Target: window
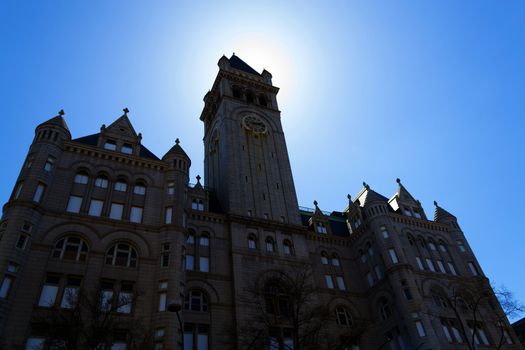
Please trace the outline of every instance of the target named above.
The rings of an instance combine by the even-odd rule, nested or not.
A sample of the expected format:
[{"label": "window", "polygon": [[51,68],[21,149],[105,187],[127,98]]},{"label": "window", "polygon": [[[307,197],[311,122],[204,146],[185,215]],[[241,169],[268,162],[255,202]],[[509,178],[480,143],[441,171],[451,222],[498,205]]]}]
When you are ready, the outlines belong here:
[{"label": "window", "polygon": [[503,335],[505,339],[507,344],[511,345],[514,344],[512,337],[510,335],[507,330],[503,330]]},{"label": "window", "polygon": [[439,246],[439,250],[442,252],[446,253],[447,251],[446,246],[445,244],[440,242]]},{"label": "window", "polygon": [[121,288],[119,293],[118,298],[117,312],[122,313],[128,314],[132,312],[133,298],[133,283],[129,282],[121,282]]},{"label": "window", "polygon": [[337,323],[338,325],[347,326],[352,326],[353,321],[351,316],[349,312],[343,307],[340,306],[336,308],[336,317]]},{"label": "window", "polygon": [[19,182],[16,187],[14,193],[14,199],[18,199],[20,196],[21,192],[23,188],[23,182]]},{"label": "window", "polygon": [[169,182],[167,188],[167,194],[170,195],[174,195],[175,193],[175,183],[173,182]]},{"label": "window", "polygon": [[316,231],[319,233],[323,234],[327,234],[327,230],[325,225],[323,223],[319,222],[317,222],[316,225]]},{"label": "window", "polygon": [[247,216],[251,217],[253,214],[252,215],[252,210],[248,210],[247,212]]},{"label": "window", "polygon": [[382,273],[381,268],[377,265],[375,265],[374,268],[374,270],[376,274],[378,280],[380,280],[382,277]]},{"label": "window", "polygon": [[116,146],[116,142],[112,140],[106,140],[106,141],[103,148],[107,150],[110,150],[115,151],[117,147]]},{"label": "window", "polygon": [[121,147],[121,152],[125,154],[130,154],[130,156],[133,152],[133,148],[131,144],[123,144]]},{"label": "window", "polygon": [[441,323],[443,332],[445,336],[445,337],[449,343],[463,343],[463,341],[462,337],[455,320],[453,320],[441,319]]},{"label": "window", "polygon": [[464,244],[461,240],[458,240],[457,243],[458,247],[460,251],[460,252],[464,253],[466,252],[466,248]]},{"label": "window", "polygon": [[435,244],[433,242],[429,242],[428,245],[430,249],[430,250],[435,251],[437,250]]},{"label": "window", "polygon": [[9,275],[5,275],[1,285],[0,286],[0,299],[5,299],[9,296],[9,292],[13,283],[14,279],[15,278]]},{"label": "window", "polygon": [[72,309],[76,307],[78,299],[80,286],[81,282],[81,278],[77,277],[67,277],[67,284],[65,288],[62,296],[62,300],[60,306],[61,308]]},{"label": "window", "polygon": [[101,291],[100,310],[106,312],[107,312],[111,311],[112,307],[113,292],[114,286],[114,282],[112,281],[102,281],[101,284]]},{"label": "window", "polygon": [[485,346],[489,346],[491,344],[490,343],[486,334],[483,328],[482,327],[481,323],[477,323],[475,326],[473,322],[469,322],[469,328],[471,336],[473,333],[474,337],[474,341],[476,345],[480,345],[481,344]]},{"label": "window", "polygon": [[194,256],[192,255],[187,255],[186,258],[186,270],[194,270]]},{"label": "window", "polygon": [[186,244],[193,245],[195,242],[194,234],[193,233],[189,233],[186,239]]},{"label": "window", "polygon": [[269,252],[274,252],[274,242],[273,238],[269,237],[267,237],[266,240],[266,251]]},{"label": "window", "polygon": [[184,350],[208,350],[209,346],[208,342],[209,326],[200,324],[199,325],[186,323],[184,325]]},{"label": "window", "polygon": [[367,243],[367,252],[369,256],[373,256],[374,255],[374,251],[370,243]]},{"label": "window", "polygon": [[291,313],[291,307],[289,295],[287,293],[287,289],[280,283],[276,281],[269,281],[264,288],[264,294],[266,313],[276,316],[284,317],[285,318],[290,317]]},{"label": "window", "polygon": [[58,291],[58,286],[60,278],[57,276],[52,275],[48,275],[43,286],[39,299],[38,306],[45,307],[51,307],[55,305],[56,298]]},{"label": "window", "polygon": [[167,292],[168,282],[166,281],[163,281],[159,282],[159,300],[158,311],[161,312],[166,311],[167,301]]},{"label": "window", "polygon": [[333,280],[331,275],[325,275],[325,280],[326,284],[329,289],[333,289],[334,287]]},{"label": "window", "polygon": [[335,254],[333,254],[332,257],[332,265],[334,266],[338,266],[336,267],[340,266],[340,261],[337,255]]},{"label": "window", "polygon": [[25,164],[24,165],[25,168],[30,169],[32,166],[34,160],[34,156],[33,155],[29,155],[26,160]]},{"label": "window", "polygon": [[415,323],[418,334],[420,337],[424,337],[426,336],[426,332],[424,327],[421,321],[416,321]]},{"label": "window", "polygon": [[283,243],[283,251],[285,255],[292,255],[293,253],[292,243],[288,240],[284,240]]},{"label": "window", "polygon": [[86,245],[85,241],[77,237],[72,236],[68,236],[61,239],[56,243],[52,254],[53,258],[56,258],[62,260],[82,261],[86,261],[88,250],[87,243]]},{"label": "window", "polygon": [[145,195],[146,191],[146,187],[142,184],[136,184],[133,189],[133,193],[139,195]]},{"label": "window", "polygon": [[170,224],[172,223],[173,209],[172,207],[166,207],[165,210],[165,224]]},{"label": "window", "polygon": [[412,216],[412,213],[410,209],[408,208],[404,208],[404,214],[407,216]]},{"label": "window", "polygon": [[143,209],[142,207],[138,207],[132,206],[131,208],[130,217],[130,221],[134,223],[141,223],[142,221]]},{"label": "window", "polygon": [[457,272],[456,271],[453,263],[452,262],[448,262],[447,264],[450,271],[452,275],[453,275],[457,276]]},{"label": "window", "polygon": [[468,262],[468,266],[473,276],[478,276],[479,274],[478,270],[474,263],[472,262]]},{"label": "window", "polygon": [[110,210],[110,214],[109,216],[111,219],[120,220],[122,219],[123,210],[124,206],[123,204],[116,203],[112,203],[111,206]]},{"label": "window", "polygon": [[28,233],[31,233],[33,226],[30,222],[26,221],[24,221],[24,223],[21,228],[21,231]]},{"label": "window", "polygon": [[75,175],[74,182],[78,184],[87,184],[88,182],[88,177],[87,173],[83,172],[80,172]]},{"label": "window", "polygon": [[25,234],[21,233],[22,234],[19,234],[15,247],[23,251],[26,247],[27,243],[29,239],[29,236]]},{"label": "window", "polygon": [[365,263],[367,260],[367,255],[361,250],[359,250],[360,259],[362,263]]},{"label": "window", "polygon": [[207,234],[204,234],[199,238],[199,242],[200,246],[209,246],[209,236],[208,238]]},{"label": "window", "polygon": [[108,180],[105,176],[101,175],[103,176],[98,176],[95,181],[95,187],[104,188],[104,189],[108,187]]},{"label": "window", "polygon": [[190,290],[186,295],[185,299],[184,308],[186,310],[201,312],[208,312],[208,299],[206,295],[202,291],[196,290]]},{"label": "window", "polygon": [[372,274],[373,273],[369,272],[367,274],[367,281],[369,285],[369,287],[373,287],[374,283],[374,279]]},{"label": "window", "polygon": [[68,202],[67,206],[66,211],[72,213],[79,213],[83,199],[82,197],[76,196],[70,196]]},{"label": "window", "polygon": [[52,156],[49,156],[46,161],[45,165],[44,166],[44,170],[47,172],[51,172],[51,171],[56,160],[57,159]]},{"label": "window", "polygon": [[46,187],[44,184],[40,183],[39,183],[34,194],[33,201],[39,203],[41,203],[40,202],[45,191]]},{"label": "window", "polygon": [[119,180],[114,185],[114,190],[116,191],[125,192],[127,189],[127,185],[125,181]]},{"label": "window", "polygon": [[232,89],[232,91],[233,97],[238,98],[240,98],[242,93],[241,89],[237,86],[233,86]]},{"label": "window", "polygon": [[425,260],[430,271],[435,272],[436,272],[434,265],[431,259],[427,258]]},{"label": "window", "polygon": [[31,337],[27,339],[25,350],[44,350],[45,343],[46,339],[45,338],[37,337]]},{"label": "window", "polygon": [[126,243],[117,243],[109,249],[106,255],[106,264],[117,266],[130,267],[137,267],[137,254],[135,249],[130,245]]},{"label": "window", "polygon": [[396,253],[394,249],[390,249],[388,250],[392,263],[397,264],[398,262],[398,258]]},{"label": "window", "polygon": [[401,280],[401,283],[406,300],[412,300],[412,295],[410,289],[406,280]]},{"label": "window", "polygon": [[419,219],[423,218],[422,217],[418,209],[414,208],[413,210],[414,214],[415,217]]},{"label": "window", "polygon": [[339,290],[344,290],[342,291],[346,290],[346,289],[343,277],[341,276],[336,276],[336,280],[337,284]]},{"label": "window", "polygon": [[204,205],[202,200],[200,199],[193,199],[191,208],[194,210],[203,211],[204,209]]},{"label": "window", "polygon": [[256,249],[256,239],[255,235],[251,234],[250,234],[248,238],[248,248],[251,249]]},{"label": "window", "polygon": [[384,321],[391,317],[391,313],[392,315],[389,303],[384,299],[380,302],[379,310],[381,318]]},{"label": "window", "polygon": [[103,206],[103,202],[102,200],[98,200],[92,199],[90,202],[89,210],[88,213],[90,216],[94,216],[98,217],[101,216]]},{"label": "window", "polygon": [[422,262],[421,258],[416,256],[416,261],[419,269],[423,271],[424,270],[424,266]]},{"label": "window", "polygon": [[166,243],[162,245],[161,258],[161,267],[167,267],[169,266],[170,252],[170,244],[168,243]]},{"label": "window", "polygon": [[446,273],[446,272],[443,262],[441,260],[437,260],[436,262],[438,267],[438,270],[442,273]]},{"label": "window", "polygon": [[199,268],[201,272],[209,272],[209,257],[199,257]]},{"label": "window", "polygon": [[321,261],[323,265],[328,265],[329,262],[328,255],[326,252],[322,252],[321,255]]},{"label": "window", "polygon": [[380,229],[381,232],[384,239],[388,239],[389,237],[389,233],[385,226],[381,226]]}]

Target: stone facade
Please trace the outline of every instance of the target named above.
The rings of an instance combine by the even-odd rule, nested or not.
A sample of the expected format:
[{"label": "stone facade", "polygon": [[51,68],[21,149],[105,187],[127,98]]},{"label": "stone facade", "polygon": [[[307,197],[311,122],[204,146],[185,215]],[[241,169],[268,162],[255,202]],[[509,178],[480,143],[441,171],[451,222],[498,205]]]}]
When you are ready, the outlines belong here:
[{"label": "stone facade", "polygon": [[[315,209],[299,209],[276,97],[279,88],[273,87],[269,71],[259,74],[236,56],[220,58],[217,79],[204,99],[205,105],[200,119],[204,122],[205,174],[204,183],[189,184],[190,160],[178,142],[160,159],[146,149],[127,117],[127,112],[107,127],[103,125],[99,133],[73,140],[61,113],[38,127],[9,202],[5,204],[0,225],[0,338],[7,349],[50,348],[49,332],[35,315],[75,309],[67,294],[102,290],[107,303],[117,305],[122,295],[134,300],[116,311],[119,320],[139,320],[151,337],[156,349],[179,349],[183,342],[186,349],[249,349],[244,340],[253,336],[244,329],[266,312],[274,316],[275,325],[267,331],[261,326],[265,348],[282,349],[301,340],[280,306],[272,310],[267,294],[261,293],[266,310],[257,309],[253,290],[278,274],[290,275],[306,269],[312,302],[324,306],[327,315],[319,334],[333,344],[317,348],[350,349],[464,349],[471,340],[481,348],[522,349],[492,292],[476,295],[490,287],[455,217],[436,204],[434,220],[429,220],[422,207],[398,180],[398,188],[391,200],[373,191],[366,183],[355,198],[349,197],[347,209],[326,213],[315,204]],[[111,349],[129,348],[129,329],[122,328]],[[185,336],[181,337],[177,315],[167,310],[179,300]],[[476,329],[476,339],[468,337],[469,327]],[[471,300],[479,301],[473,311]],[[281,301],[289,298],[285,289]]]}]

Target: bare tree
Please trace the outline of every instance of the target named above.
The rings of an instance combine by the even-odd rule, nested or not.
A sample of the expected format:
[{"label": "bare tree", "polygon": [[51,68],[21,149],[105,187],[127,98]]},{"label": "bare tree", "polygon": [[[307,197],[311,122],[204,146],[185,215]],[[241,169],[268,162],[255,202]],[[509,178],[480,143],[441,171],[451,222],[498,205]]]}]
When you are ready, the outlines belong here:
[{"label": "bare tree", "polygon": [[261,280],[255,282],[245,290],[244,297],[240,298],[250,312],[248,319],[240,328],[239,336],[240,348],[246,350],[270,349],[301,350],[345,349],[355,342],[364,329],[364,322],[354,319],[352,326],[344,333],[335,335],[329,331],[330,324],[335,324],[335,316],[333,310],[318,300],[318,291],[314,284],[311,268],[306,266],[292,271],[276,270],[268,272]]},{"label": "bare tree", "polygon": [[43,310],[35,315],[33,322],[46,337],[49,347],[58,350],[107,350],[116,342],[124,342],[129,345],[131,349],[153,349],[152,332],[142,323],[126,315],[137,302],[139,296],[131,293],[122,293],[115,298],[108,299],[108,295],[101,291],[90,293],[82,289],[70,289],[65,291],[64,301],[59,309]]}]

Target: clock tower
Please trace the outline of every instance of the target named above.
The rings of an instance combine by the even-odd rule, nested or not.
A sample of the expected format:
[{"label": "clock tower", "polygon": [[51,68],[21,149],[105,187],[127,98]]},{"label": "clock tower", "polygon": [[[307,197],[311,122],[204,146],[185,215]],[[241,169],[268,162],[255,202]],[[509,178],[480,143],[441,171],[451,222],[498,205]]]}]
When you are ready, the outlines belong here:
[{"label": "clock tower", "polygon": [[236,56],[232,55],[230,59],[223,56],[218,63],[220,69],[212,88],[204,98],[205,105],[200,118],[204,123],[205,165],[205,184],[216,197],[222,210],[229,214],[251,217],[294,224],[300,224],[298,205],[287,149],[276,98],[279,88],[272,86],[271,75],[266,69],[260,74]]}]

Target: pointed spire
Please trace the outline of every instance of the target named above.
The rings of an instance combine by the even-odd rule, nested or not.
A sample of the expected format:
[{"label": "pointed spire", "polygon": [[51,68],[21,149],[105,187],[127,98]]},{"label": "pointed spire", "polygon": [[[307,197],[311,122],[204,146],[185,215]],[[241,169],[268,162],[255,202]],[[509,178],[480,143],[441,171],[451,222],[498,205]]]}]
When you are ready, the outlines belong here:
[{"label": "pointed spire", "polygon": [[200,181],[201,180],[201,176],[199,175],[197,175],[196,178],[197,182],[195,186],[195,187],[200,188],[202,188],[202,185]]},{"label": "pointed spire", "polygon": [[51,125],[58,126],[64,128],[69,134],[69,129],[67,125],[63,116],[65,114],[62,108],[57,114],[55,117],[53,117],[37,126],[37,128],[46,124]]},{"label": "pointed spire", "polygon": [[437,201],[434,201],[435,210],[434,215],[434,221],[440,223],[446,222],[447,220],[450,221],[450,220],[457,221],[457,218],[453,215],[438,205]]},{"label": "pointed spire", "polygon": [[63,116],[65,113],[63,109],[61,109],[58,113],[59,116]]}]

